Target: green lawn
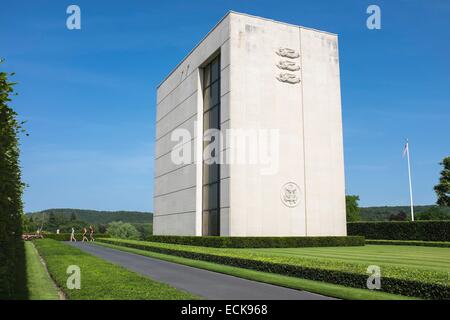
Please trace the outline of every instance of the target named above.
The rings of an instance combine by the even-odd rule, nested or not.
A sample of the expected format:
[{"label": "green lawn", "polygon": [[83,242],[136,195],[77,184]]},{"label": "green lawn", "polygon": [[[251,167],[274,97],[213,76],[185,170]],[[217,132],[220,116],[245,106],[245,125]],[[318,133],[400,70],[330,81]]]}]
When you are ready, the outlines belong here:
[{"label": "green lawn", "polygon": [[181,257],[153,252],[136,249],[99,242],[97,244],[111,248],[142,255],[171,262],[187,265],[193,267],[212,271],[247,279],[300,290],[305,290],[324,295],[341,299],[354,300],[406,300],[414,298],[404,296],[391,294],[378,291],[373,291],[364,289],[352,288],[334,284],[286,276],[225,265],[198,260],[189,259]]},{"label": "green lawn", "polygon": [[390,293],[435,299],[450,299],[449,275],[450,271],[450,248],[382,245],[371,245],[359,247],[284,248],[269,248],[251,249],[223,248],[202,247],[162,243],[113,239],[100,239],[106,243],[127,246],[147,251],[173,255],[196,260],[201,260],[231,266],[279,274],[285,276],[293,276],[304,279],[320,281],[357,288],[365,288],[368,276],[367,269],[369,265],[376,265],[381,268],[382,286],[381,290]]},{"label": "green lawn", "polygon": [[[165,300],[188,299],[198,299],[198,297],[191,294],[174,288],[168,285],[157,282],[121,267],[110,263],[86,253],[79,249],[57,241],[49,239],[33,241],[39,252],[46,262],[49,272],[60,288],[62,288],[68,299],[83,300],[101,300],[105,299],[134,300]],[[81,289],[68,289],[66,283],[69,276],[66,272],[69,265],[76,265],[80,267],[81,273]]]},{"label": "green lawn", "polygon": [[59,300],[59,295],[58,290],[45,269],[34,246],[31,242],[25,242],[26,271],[27,278],[28,296],[28,300]]},{"label": "green lawn", "polygon": [[412,268],[426,270],[433,270],[446,273],[450,273],[450,248],[405,246],[381,245],[368,245],[361,247],[342,247],[310,248],[295,248],[255,249],[238,249],[243,252],[250,251],[260,254],[275,257],[304,258],[304,257],[325,259],[329,260],[340,261],[370,265],[370,264],[389,267],[390,266]]}]

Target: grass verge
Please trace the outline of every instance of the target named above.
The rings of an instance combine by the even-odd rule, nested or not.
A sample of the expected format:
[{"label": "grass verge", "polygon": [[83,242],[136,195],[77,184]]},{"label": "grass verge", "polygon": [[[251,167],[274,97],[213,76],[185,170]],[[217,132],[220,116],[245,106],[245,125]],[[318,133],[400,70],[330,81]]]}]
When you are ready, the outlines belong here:
[{"label": "grass verge", "polygon": [[[419,248],[387,246],[380,246],[328,248],[287,248],[265,249],[241,249],[198,247],[192,246],[117,239],[100,239],[101,242],[113,244],[191,259],[200,260],[236,267],[335,284],[349,287],[365,289],[368,277],[367,268],[371,265],[378,265],[381,269],[382,284],[381,290],[388,293],[431,299],[450,299],[450,288],[448,284],[448,267],[442,267],[442,259],[449,259],[447,248],[420,248],[421,250],[433,251],[432,255],[423,255],[423,265],[427,260],[434,260],[432,264],[438,267],[433,269],[422,268],[416,265],[411,267],[400,263],[409,256],[414,254]],[[377,253],[381,248],[390,252],[390,257],[386,258],[381,253]],[[414,256],[410,261],[415,261],[421,257]],[[438,250],[441,256],[434,256]]]},{"label": "grass verge", "polygon": [[120,250],[141,255],[166,261],[185,265],[193,267],[234,276],[250,280],[281,286],[298,290],[305,290],[311,292],[341,299],[352,300],[410,300],[414,298],[377,291],[372,291],[365,289],[352,288],[324,282],[303,279],[276,274],[258,271],[203,261],[184,258],[182,257],[135,249],[127,247],[98,242],[97,244],[114,249]]},{"label": "grass verge", "polygon": [[[108,300],[112,299],[125,300],[175,300],[198,299],[199,297],[183,291],[174,288],[168,285],[160,283],[86,253],[78,249],[52,239],[34,240],[37,249],[46,262],[48,270],[50,274],[57,284],[64,292],[68,299],[81,300]],[[79,266],[81,275],[81,289],[68,289],[66,284],[70,274],[66,274],[67,268],[72,265]]]},{"label": "grass verge", "polygon": [[26,272],[27,276],[28,298],[30,300],[59,300],[59,293],[57,288],[53,282],[44,266],[41,261],[39,255],[34,246],[32,242],[25,242]]}]

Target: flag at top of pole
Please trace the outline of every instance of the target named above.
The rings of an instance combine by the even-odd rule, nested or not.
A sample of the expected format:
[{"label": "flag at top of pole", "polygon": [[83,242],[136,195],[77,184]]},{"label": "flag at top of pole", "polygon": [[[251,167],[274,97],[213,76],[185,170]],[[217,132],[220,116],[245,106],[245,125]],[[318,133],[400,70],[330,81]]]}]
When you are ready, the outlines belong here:
[{"label": "flag at top of pole", "polygon": [[413,202],[412,185],[411,176],[410,159],[409,146],[409,142],[407,138],[406,141],[403,151],[403,157],[407,156],[408,171],[409,183],[410,202],[411,210],[411,218],[413,222],[414,220],[414,213]]},{"label": "flag at top of pole", "polygon": [[405,157],[407,155],[409,147],[408,144],[408,139],[406,139],[406,141],[403,151],[403,157]]}]

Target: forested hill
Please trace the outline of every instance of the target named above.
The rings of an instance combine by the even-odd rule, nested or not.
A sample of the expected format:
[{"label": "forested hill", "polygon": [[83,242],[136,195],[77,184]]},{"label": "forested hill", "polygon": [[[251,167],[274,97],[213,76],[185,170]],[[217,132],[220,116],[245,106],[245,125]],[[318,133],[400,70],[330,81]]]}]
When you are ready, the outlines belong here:
[{"label": "forested hill", "polygon": [[[410,220],[410,206],[384,206],[380,207],[361,207],[361,221],[387,221],[391,215],[396,215],[403,211],[407,216]],[[415,215],[423,213],[430,211],[430,209],[437,208],[437,206],[433,205],[419,205],[414,207]],[[439,207],[439,211],[448,215],[450,220],[450,207]]]},{"label": "forested hill", "polygon": [[43,216],[48,219],[48,216],[52,213],[56,216],[62,216],[68,220],[70,220],[73,215],[75,215],[77,220],[86,221],[84,222],[95,224],[106,224],[113,221],[119,221],[133,223],[152,223],[153,218],[153,214],[149,212],[121,211],[98,211],[94,210],[72,209],[48,209],[41,211],[37,212],[27,213],[27,215],[39,219]]}]

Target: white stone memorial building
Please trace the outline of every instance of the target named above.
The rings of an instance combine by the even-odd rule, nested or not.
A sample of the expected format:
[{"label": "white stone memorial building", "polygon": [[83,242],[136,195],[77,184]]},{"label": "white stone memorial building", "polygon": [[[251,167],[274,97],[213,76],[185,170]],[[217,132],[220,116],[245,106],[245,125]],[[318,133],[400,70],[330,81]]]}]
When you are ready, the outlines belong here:
[{"label": "white stone memorial building", "polygon": [[[154,203],[154,235],[279,236],[346,236],[345,191],[338,41],[335,34],[230,11],[178,65],[163,81],[157,89]],[[219,146],[209,157],[222,160],[212,162],[204,155],[206,146],[213,141]],[[219,129],[223,136],[208,135],[209,129]]]}]

